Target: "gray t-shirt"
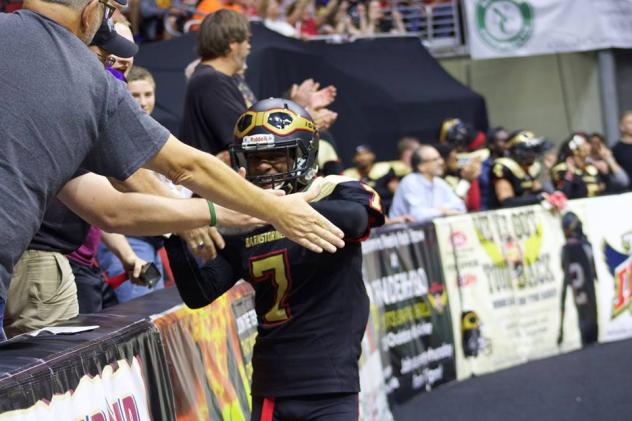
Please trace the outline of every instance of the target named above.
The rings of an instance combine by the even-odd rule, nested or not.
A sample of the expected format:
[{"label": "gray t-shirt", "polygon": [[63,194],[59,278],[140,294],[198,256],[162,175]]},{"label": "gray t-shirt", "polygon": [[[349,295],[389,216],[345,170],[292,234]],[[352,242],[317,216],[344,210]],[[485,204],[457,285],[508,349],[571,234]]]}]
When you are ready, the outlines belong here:
[{"label": "gray t-shirt", "polygon": [[142,111],[127,91],[126,86],[106,72],[94,53],[67,29],[47,18],[28,10],[22,10],[12,14],[0,14],[0,228],[0,297],[6,297],[5,287],[9,282],[13,266],[26,248],[40,225],[47,202],[70,179],[80,166],[94,172],[123,180],[130,176],[162,147],[170,133]]}]

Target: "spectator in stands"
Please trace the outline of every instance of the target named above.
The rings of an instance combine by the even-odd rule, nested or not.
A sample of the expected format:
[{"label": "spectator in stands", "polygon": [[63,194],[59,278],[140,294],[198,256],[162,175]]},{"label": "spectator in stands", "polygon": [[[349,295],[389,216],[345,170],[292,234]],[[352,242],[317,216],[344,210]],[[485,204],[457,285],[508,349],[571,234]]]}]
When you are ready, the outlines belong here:
[{"label": "spectator in stands", "polygon": [[144,41],[154,41],[169,37],[169,32],[175,29],[192,14],[190,5],[186,2],[181,0],[163,0],[159,1],[153,0],[140,0],[139,8],[140,20],[140,35]]},{"label": "spectator in stands", "polygon": [[593,133],[590,137],[591,153],[588,158],[588,162],[595,166],[601,174],[607,175],[610,181],[606,187],[606,193],[616,193],[624,191],[629,187],[630,183],[629,177],[625,170],[621,167],[614,157],[613,151],[607,146],[604,137],[598,133]]},{"label": "spectator in stands", "polygon": [[441,177],[444,171],[444,161],[437,149],[429,145],[422,145],[413,153],[412,162],[413,172],[403,178],[395,194],[389,216],[393,218],[405,215],[409,215],[419,222],[428,222],[437,217],[453,215],[464,213],[466,209],[462,200],[456,195],[452,189]]},{"label": "spectator in stands", "polygon": [[552,170],[552,178],[557,190],[562,191],[569,199],[598,196],[608,191],[616,191],[626,188],[629,180],[611,155],[606,162],[605,172],[601,172],[591,161],[590,157],[592,150],[588,134],[581,132],[575,132],[561,144],[558,156],[558,162]]},{"label": "spectator in stands", "polygon": [[481,195],[481,210],[485,210],[489,209],[489,203],[491,191],[491,171],[493,162],[497,159],[505,156],[506,150],[506,143],[510,134],[504,127],[500,126],[489,130],[486,137],[487,143],[487,147],[489,151],[489,156],[481,163],[481,174],[479,178],[480,191]]},{"label": "spectator in stands", "polygon": [[263,24],[269,29],[279,33],[288,37],[297,37],[297,32],[295,27],[288,23],[281,9],[281,4],[279,0],[260,0],[258,7],[258,16],[263,20]]},{"label": "spectator in stands", "polygon": [[412,169],[411,160],[413,152],[422,144],[417,137],[406,136],[401,138],[397,145],[399,160],[390,162],[395,174],[400,181],[405,176],[409,174]]},{"label": "spectator in stands", "polygon": [[[114,290],[118,302],[123,303],[164,287],[165,273],[159,249],[163,248],[163,236],[146,236],[140,237],[130,236],[119,239],[115,239],[120,247],[112,248],[106,237],[96,253],[96,259],[101,270],[110,278],[114,277],[122,273],[130,273],[126,265],[125,256],[132,254],[147,262],[153,263],[162,276],[151,288],[136,282],[131,278],[124,282]],[[152,76],[146,69],[133,67],[129,73],[128,88],[136,101],[147,114],[151,114],[155,104],[155,82]],[[191,197],[191,192],[181,186],[176,186],[161,174],[157,174],[158,178],[170,190],[180,197]],[[124,246],[125,252],[119,252]]]},{"label": "spectator in stands", "polygon": [[360,30],[363,35],[371,35],[383,33],[405,33],[406,31],[400,12],[394,7],[390,12],[390,18],[386,18],[381,2],[378,0],[370,0],[368,3],[366,16],[360,18]]},{"label": "spectator in stands", "polygon": [[536,137],[531,131],[520,130],[510,134],[507,144],[507,156],[496,159],[492,168],[491,178],[493,187],[489,208],[521,206],[540,203],[545,200],[556,207],[561,203],[557,201],[558,195],[550,195],[544,192],[538,178],[541,167],[537,160],[551,145],[547,140],[541,137]]},{"label": "spectator in stands", "polygon": [[[0,81],[0,136],[3,140],[3,152],[0,156],[0,178],[4,180],[0,192],[0,223],[5,229],[5,241],[0,248],[0,311],[4,306],[5,292],[13,267],[37,230],[48,201],[75,173],[80,165],[124,180],[142,165],[155,169],[201,194],[237,209],[272,222],[287,236],[315,251],[330,250],[342,245],[341,232],[314,211],[305,201],[310,196],[296,195],[279,198],[253,187],[228,168],[218,164],[217,160],[182,144],[165,129],[140,110],[124,87],[111,77],[103,77],[103,67],[86,47],[105,17],[110,17],[116,7],[106,1],[100,2],[86,0],[49,2],[44,0],[26,0],[24,9],[12,14],[0,14],[0,54],[3,71],[12,75],[11,81]],[[24,95],[24,86],[29,86],[29,95]]]},{"label": "spectator in stands", "polygon": [[381,196],[383,208],[387,211],[390,207],[394,194],[397,189],[399,182],[389,162],[376,162],[376,157],[370,146],[366,145],[361,145],[356,147],[353,157],[353,162],[356,166],[348,169],[343,172],[344,176],[359,180],[373,188]]},{"label": "spectator in stands", "polygon": [[619,122],[620,138],[613,148],[612,151],[614,157],[617,163],[621,166],[628,176],[629,178],[632,177],[632,111],[624,111],[621,116]]},{"label": "spectator in stands", "polygon": [[197,51],[201,59],[188,82],[181,131],[183,141],[198,149],[219,156],[225,163],[229,162],[227,149],[233,138],[233,127],[239,116],[247,108],[243,97],[233,77],[242,70],[250,50],[250,33],[248,21],[245,16],[230,10],[220,10],[207,16],[202,22],[197,41]]}]

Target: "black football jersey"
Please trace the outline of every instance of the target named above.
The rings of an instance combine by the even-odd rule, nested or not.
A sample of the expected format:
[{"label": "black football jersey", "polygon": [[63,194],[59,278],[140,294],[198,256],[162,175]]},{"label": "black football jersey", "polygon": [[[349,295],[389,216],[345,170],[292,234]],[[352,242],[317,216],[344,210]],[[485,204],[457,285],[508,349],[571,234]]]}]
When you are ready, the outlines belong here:
[{"label": "black football jersey", "polygon": [[[226,246],[217,258],[201,268],[205,282],[211,281],[212,285],[203,285],[197,295],[209,294],[211,300],[220,295],[241,278],[248,282],[255,288],[255,308],[258,319],[258,334],[253,353],[253,374],[252,395],[272,397],[336,393],[351,393],[359,391],[358,359],[361,351],[361,342],[368,317],[369,303],[362,277],[362,257],[360,240],[367,236],[371,227],[383,224],[384,218],[379,197],[374,190],[358,181],[339,176],[328,176],[314,181],[322,190],[313,207],[349,234],[343,227],[360,222],[361,226],[346,241],[346,246],[334,253],[313,253],[286,238],[272,227],[268,225],[242,236],[225,236]],[[179,264],[176,259],[174,274],[178,278]]]},{"label": "black football jersey", "polygon": [[584,240],[570,240],[563,246],[562,253],[562,267],[564,274],[564,281],[561,300],[562,312],[564,308],[567,287],[571,287],[578,315],[580,332],[584,344],[596,341],[598,329],[597,308],[595,285],[596,275],[591,244]]},{"label": "black football jersey", "polygon": [[515,161],[510,158],[504,157],[495,160],[491,169],[490,179],[492,180],[492,187],[490,191],[490,208],[499,208],[500,204],[497,198],[494,186],[496,180],[505,179],[512,185],[515,197],[522,197],[536,193],[536,181],[539,175],[540,169],[539,163],[535,163],[526,171]]},{"label": "black football jersey", "polygon": [[551,175],[556,189],[562,191],[569,199],[589,197],[593,197],[602,194],[606,187],[606,180],[593,165],[589,164],[582,169],[576,167],[572,173],[565,162],[561,162],[552,168]]}]

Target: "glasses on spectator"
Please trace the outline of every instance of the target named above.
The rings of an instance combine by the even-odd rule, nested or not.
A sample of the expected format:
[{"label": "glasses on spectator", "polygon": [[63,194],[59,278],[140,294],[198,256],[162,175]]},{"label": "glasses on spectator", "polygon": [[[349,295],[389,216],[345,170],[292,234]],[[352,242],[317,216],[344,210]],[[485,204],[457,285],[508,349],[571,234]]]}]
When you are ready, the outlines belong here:
[{"label": "glasses on spectator", "polygon": [[116,9],[116,8],[108,3],[107,0],[97,0],[104,5],[104,20],[109,20],[113,15]]},{"label": "glasses on spectator", "polygon": [[116,61],[116,59],[111,55],[106,55],[99,53],[97,53],[97,55],[101,61],[104,65],[104,66],[109,67],[113,66]]}]

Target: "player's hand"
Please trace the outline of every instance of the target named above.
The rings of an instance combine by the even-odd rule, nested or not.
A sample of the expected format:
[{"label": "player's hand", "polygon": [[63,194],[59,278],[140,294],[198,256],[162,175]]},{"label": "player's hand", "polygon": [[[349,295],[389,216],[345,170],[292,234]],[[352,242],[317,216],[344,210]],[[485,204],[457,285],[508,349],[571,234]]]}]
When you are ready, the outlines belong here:
[{"label": "player's hand", "polygon": [[214,259],[217,255],[217,250],[225,248],[225,243],[223,238],[216,228],[208,226],[205,226],[177,234],[184,239],[194,256],[202,259],[206,261]]},{"label": "player's hand", "polygon": [[344,246],[343,238],[344,234],[341,230],[313,209],[307,202],[316,198],[321,190],[317,188],[303,193],[298,193],[280,197],[276,201],[279,205],[270,221],[275,228],[289,239],[314,252],[320,253],[324,250],[333,253]]},{"label": "player's hand", "polygon": [[474,180],[478,179],[481,173],[481,161],[478,157],[470,160],[461,170],[461,177],[470,182]]},{"label": "player's hand", "polygon": [[125,272],[128,276],[128,278],[133,284],[140,285],[145,285],[139,278],[141,274],[142,268],[147,262],[140,258],[134,253],[121,257],[121,262]]}]

